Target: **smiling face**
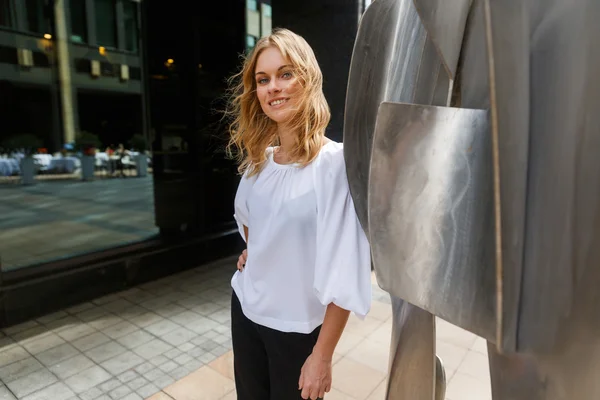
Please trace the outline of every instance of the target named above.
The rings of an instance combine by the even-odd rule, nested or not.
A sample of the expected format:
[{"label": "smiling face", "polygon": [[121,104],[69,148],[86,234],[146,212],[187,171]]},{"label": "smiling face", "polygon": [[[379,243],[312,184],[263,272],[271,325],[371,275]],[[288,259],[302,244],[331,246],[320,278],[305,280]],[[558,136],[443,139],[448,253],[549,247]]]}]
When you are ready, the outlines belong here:
[{"label": "smiling face", "polygon": [[258,57],[255,70],[256,90],[256,94],[264,113],[272,120],[278,124],[288,122],[295,113],[301,86],[296,76],[294,76],[293,67],[288,59],[284,58],[279,49],[272,47],[268,47],[262,51]]}]

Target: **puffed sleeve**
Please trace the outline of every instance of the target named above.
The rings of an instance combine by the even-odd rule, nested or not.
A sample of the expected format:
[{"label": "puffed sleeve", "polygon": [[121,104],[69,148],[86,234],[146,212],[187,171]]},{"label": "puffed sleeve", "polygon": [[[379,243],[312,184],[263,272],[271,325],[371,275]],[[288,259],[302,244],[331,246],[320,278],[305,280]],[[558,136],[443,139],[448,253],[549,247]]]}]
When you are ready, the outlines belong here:
[{"label": "puffed sleeve", "polygon": [[342,145],[334,143],[328,146],[327,152],[321,154],[318,167],[315,171],[315,186],[317,197],[317,241],[314,289],[319,300],[324,306],[333,303],[342,308],[353,312],[361,319],[367,315],[371,306],[371,260],[370,247],[364,231],[358,219],[350,192],[347,178]]},{"label": "puffed sleeve", "polygon": [[256,179],[256,175],[252,177],[248,178],[248,169],[241,178],[236,194],[234,202],[234,218],[237,224],[239,232],[243,239],[246,240],[244,229],[244,225],[249,228],[249,212],[247,202],[248,196]]}]

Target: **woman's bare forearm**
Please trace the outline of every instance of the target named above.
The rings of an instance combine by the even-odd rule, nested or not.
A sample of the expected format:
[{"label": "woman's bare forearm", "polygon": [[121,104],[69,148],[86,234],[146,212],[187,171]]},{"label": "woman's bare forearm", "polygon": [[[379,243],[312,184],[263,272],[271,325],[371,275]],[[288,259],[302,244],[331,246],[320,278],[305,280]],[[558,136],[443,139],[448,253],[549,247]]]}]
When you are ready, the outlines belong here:
[{"label": "woman's bare forearm", "polygon": [[350,312],[332,303],[328,305],[324,319],[317,342],[313,349],[313,356],[319,357],[323,360],[331,361],[336,347],[342,334],[348,320]]}]

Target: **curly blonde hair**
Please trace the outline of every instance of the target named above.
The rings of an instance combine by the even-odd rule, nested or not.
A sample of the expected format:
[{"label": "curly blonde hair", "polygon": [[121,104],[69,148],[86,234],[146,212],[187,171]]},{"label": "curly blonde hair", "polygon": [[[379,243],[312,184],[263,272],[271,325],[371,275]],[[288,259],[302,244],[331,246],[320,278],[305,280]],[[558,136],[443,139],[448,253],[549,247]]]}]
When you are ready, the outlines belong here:
[{"label": "curly blonde hair", "polygon": [[322,90],[323,79],[321,71],[313,51],[304,38],[286,29],[275,29],[272,34],[259,40],[253,50],[245,59],[241,71],[229,79],[231,100],[227,114],[233,119],[229,127],[230,137],[227,152],[229,156],[236,159],[239,165],[238,171],[253,176],[261,171],[266,161],[266,148],[278,145],[277,124],[264,113],[256,94],[255,71],[257,60],[263,50],[272,47],[277,48],[285,59],[289,60],[293,71],[301,86],[298,107],[288,124],[295,134],[296,142],[294,148],[289,150],[288,155],[290,159],[305,166],[315,159],[324,141],[325,130],[331,118],[330,110]]}]

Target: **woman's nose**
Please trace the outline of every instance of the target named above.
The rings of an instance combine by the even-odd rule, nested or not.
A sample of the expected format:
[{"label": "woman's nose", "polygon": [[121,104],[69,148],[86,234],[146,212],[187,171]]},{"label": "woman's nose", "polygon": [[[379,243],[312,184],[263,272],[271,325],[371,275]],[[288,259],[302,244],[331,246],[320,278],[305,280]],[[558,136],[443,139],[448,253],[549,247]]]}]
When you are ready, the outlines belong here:
[{"label": "woman's nose", "polygon": [[274,79],[269,82],[269,84],[268,89],[270,93],[277,93],[281,90],[277,82]]}]

